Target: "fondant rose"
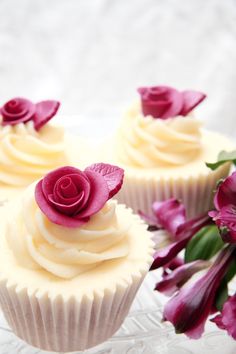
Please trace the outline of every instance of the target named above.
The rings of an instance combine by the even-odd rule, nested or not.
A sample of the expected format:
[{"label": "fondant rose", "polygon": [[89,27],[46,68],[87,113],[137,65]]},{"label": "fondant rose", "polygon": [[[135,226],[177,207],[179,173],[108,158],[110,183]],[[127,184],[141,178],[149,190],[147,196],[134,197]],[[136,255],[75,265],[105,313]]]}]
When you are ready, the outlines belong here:
[{"label": "fondant rose", "polygon": [[15,125],[21,123],[25,123],[31,120],[34,122],[34,126],[37,131],[50,120],[57,112],[60,105],[58,101],[49,100],[40,102],[35,104],[29,100],[24,98],[15,98],[4,104],[4,105],[0,110],[2,117],[2,125]]},{"label": "fondant rose", "polygon": [[206,98],[206,95],[200,92],[188,90],[181,92],[171,87],[165,86],[154,86],[152,87],[144,87],[138,88],[138,91],[141,96],[142,111],[144,116],[150,115],[155,118],[159,118],[163,119],[172,118],[178,116],[178,115],[185,116],[191,111]]},{"label": "fondant rose", "polygon": [[42,212],[54,223],[68,227],[78,227],[87,222],[91,216],[98,212],[113,195],[118,192],[122,185],[124,175],[124,171],[118,167],[102,163],[98,163],[91,166],[82,171],[76,168],[68,166],[57,169],[49,173],[36,185],[35,194],[35,198],[38,205]]}]

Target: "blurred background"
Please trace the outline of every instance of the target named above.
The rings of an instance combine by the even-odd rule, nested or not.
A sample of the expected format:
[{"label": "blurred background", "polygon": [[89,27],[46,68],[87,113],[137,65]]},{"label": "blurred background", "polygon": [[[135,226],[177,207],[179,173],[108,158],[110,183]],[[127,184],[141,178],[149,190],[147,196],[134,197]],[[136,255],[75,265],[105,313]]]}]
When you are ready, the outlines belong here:
[{"label": "blurred background", "polygon": [[74,124],[80,123],[81,133],[95,136],[113,129],[126,105],[136,98],[136,88],[141,85],[152,85],[163,84],[172,85],[180,89],[193,89],[200,90],[208,94],[208,100],[198,108],[197,114],[209,127],[236,136],[235,122],[236,114],[236,0],[164,0],[86,0],[0,0],[0,104],[15,96],[24,96],[34,100],[50,98],[58,99],[62,102],[61,113],[73,120]]}]

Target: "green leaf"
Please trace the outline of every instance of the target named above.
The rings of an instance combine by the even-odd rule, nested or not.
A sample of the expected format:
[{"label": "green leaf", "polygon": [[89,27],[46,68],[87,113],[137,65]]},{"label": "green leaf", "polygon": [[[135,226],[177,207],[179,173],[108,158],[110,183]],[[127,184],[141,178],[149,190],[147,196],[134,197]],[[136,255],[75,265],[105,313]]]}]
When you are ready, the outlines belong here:
[{"label": "green leaf", "polygon": [[223,305],[228,298],[228,287],[227,282],[223,279],[217,291],[215,301],[216,310],[221,311],[223,307]]},{"label": "green leaf", "polygon": [[234,150],[230,152],[222,151],[220,152],[217,158],[217,161],[213,163],[208,163],[207,161],[206,166],[208,167],[212,170],[214,170],[216,169],[223,164],[227,162],[230,162],[236,165],[236,150]]},{"label": "green leaf", "polygon": [[185,253],[185,262],[189,262],[194,261],[199,259],[206,260],[212,258],[222,247],[223,249],[224,244],[220,236],[218,229],[215,225],[204,226],[199,232],[197,232],[189,242],[186,248]]},{"label": "green leaf", "polygon": [[236,260],[234,259],[231,263],[229,268],[224,278],[225,278],[226,282],[232,281],[230,280],[235,276],[236,272]]}]

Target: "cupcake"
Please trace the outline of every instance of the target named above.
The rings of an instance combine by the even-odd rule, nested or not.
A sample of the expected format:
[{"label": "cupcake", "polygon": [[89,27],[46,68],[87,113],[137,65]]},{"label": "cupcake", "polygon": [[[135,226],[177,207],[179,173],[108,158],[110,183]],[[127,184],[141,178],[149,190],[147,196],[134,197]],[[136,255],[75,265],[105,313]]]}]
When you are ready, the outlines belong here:
[{"label": "cupcake", "polygon": [[0,304],[8,323],[17,336],[34,346],[46,350],[63,352],[84,350],[103,342],[118,330],[128,312],[137,291],[152,262],[153,244],[150,234],[141,219],[125,206],[111,199],[121,188],[123,177],[123,170],[115,166],[99,163],[88,167],[83,171],[73,167],[63,167],[50,172],[36,184],[29,186],[21,196],[0,210],[2,220],[8,220],[5,224],[1,223],[0,251]]},{"label": "cupcake", "polygon": [[51,170],[57,167],[72,163],[81,162],[78,155],[84,155],[79,152],[75,153],[78,148],[75,150],[75,139],[65,136],[64,127],[48,123],[57,113],[60,103],[56,101],[43,101],[35,104],[28,100],[23,98],[15,98],[4,104],[0,111],[0,203],[2,204],[6,201],[17,195],[22,189],[41,177]]},{"label": "cupcake", "polygon": [[141,210],[149,214],[153,211],[151,209],[153,201],[162,201],[174,197],[180,199],[185,205],[188,217],[192,217],[210,209],[213,197],[213,191],[217,181],[221,178],[225,178],[229,174],[230,164],[226,163],[215,171],[211,171],[204,162],[214,161],[221,150],[230,151],[235,147],[228,138],[220,134],[202,128],[202,123],[194,117],[192,110],[207,97],[202,93],[194,91],[186,91],[180,92],[173,88],[165,86],[156,87],[145,87],[138,89],[141,99],[133,104],[125,114],[110,149],[102,148],[102,159],[122,166],[126,173],[123,187],[117,197],[119,201],[133,208],[135,212]]}]

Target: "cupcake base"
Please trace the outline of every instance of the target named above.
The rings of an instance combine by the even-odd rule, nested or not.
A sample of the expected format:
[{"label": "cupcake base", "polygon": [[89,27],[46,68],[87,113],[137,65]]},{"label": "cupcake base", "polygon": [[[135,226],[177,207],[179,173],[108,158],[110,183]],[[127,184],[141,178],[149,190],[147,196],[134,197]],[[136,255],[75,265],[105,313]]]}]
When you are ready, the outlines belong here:
[{"label": "cupcake base", "polygon": [[60,296],[53,299],[47,295],[33,294],[29,294],[27,289],[18,290],[15,285],[9,286],[5,281],[1,281],[0,286],[0,293],[1,305],[8,323],[18,337],[22,339],[32,346],[40,348],[44,350],[65,352],[82,350],[90,348],[99,344],[105,341],[113,335],[119,328],[123,322],[129,310],[138,289],[141,284],[144,274],[139,277],[135,277],[130,285],[125,283],[118,285],[114,293],[108,290],[104,292],[104,296],[96,293],[93,299],[86,296],[79,300],[74,297],[66,301]]},{"label": "cupcake base", "polygon": [[[16,335],[31,345],[44,350],[62,352],[81,351],[95,346],[105,341],[117,331],[126,317],[136,294],[152,262],[153,246],[151,235],[143,221],[129,209],[119,205],[119,210],[133,221],[127,235],[130,249],[126,257],[103,262],[91,270],[83,273],[72,279],[61,279],[42,269],[35,270],[19,264],[8,244],[5,235],[5,227],[0,223],[0,305],[8,323]],[[2,209],[0,217],[6,219],[7,207]]]},{"label": "cupcake base", "polygon": [[126,170],[124,183],[122,189],[116,197],[119,202],[125,204],[130,207],[136,212],[140,210],[150,215],[152,214],[152,205],[154,201],[162,201],[173,197],[182,201],[185,206],[188,219],[199,215],[209,210],[213,207],[213,199],[214,191],[219,180],[228,176],[230,171],[230,164],[226,163],[216,170],[211,172],[211,170],[207,173],[185,177],[184,176],[180,177],[174,176],[173,178],[159,177],[157,170],[157,175],[152,177],[141,175],[134,170],[128,169]]}]

